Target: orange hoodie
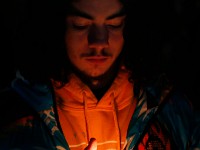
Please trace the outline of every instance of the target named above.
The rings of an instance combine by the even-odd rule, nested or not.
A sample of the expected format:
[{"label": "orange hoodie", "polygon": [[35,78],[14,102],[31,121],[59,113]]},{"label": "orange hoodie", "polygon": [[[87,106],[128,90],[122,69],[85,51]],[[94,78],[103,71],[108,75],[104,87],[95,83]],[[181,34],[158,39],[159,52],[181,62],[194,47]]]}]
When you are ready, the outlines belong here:
[{"label": "orange hoodie", "polygon": [[102,100],[98,101],[92,92],[77,76],[73,75],[70,76],[70,81],[63,88],[59,89],[55,88],[57,108],[60,122],[62,130],[71,150],[81,150],[85,148],[88,144],[90,138],[96,138],[98,146],[97,147],[98,150],[118,150],[123,149],[123,146],[126,139],[126,134],[129,123],[134,110],[136,106],[136,101],[134,97],[133,90],[133,84],[128,81],[128,72],[124,70],[121,70],[111,86],[101,99]]}]

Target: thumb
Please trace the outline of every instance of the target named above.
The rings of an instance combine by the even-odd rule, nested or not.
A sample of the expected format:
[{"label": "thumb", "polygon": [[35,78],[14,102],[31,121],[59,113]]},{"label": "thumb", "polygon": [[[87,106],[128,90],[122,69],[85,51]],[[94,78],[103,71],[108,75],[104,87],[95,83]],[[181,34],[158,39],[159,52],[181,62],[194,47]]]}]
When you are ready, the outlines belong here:
[{"label": "thumb", "polygon": [[95,138],[91,138],[88,145],[84,150],[97,150],[97,140]]}]

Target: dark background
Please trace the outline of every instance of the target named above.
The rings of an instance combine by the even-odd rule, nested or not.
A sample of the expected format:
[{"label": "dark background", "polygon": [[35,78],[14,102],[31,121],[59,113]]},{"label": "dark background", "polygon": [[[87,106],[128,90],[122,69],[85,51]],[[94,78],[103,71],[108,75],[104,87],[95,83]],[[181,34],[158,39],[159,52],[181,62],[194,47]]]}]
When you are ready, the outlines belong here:
[{"label": "dark background", "polygon": [[[146,1],[142,0],[140,6],[144,5],[142,12],[133,12],[142,20],[148,18],[150,22],[144,22],[144,31],[142,36],[146,42],[147,48],[149,52],[154,51],[154,53],[149,53],[152,58],[156,55],[159,59],[160,66],[170,75],[180,88],[184,90],[195,105],[195,107],[200,108],[198,104],[200,100],[199,94],[200,88],[199,89],[200,78],[199,80],[200,73],[200,69],[199,65],[200,61],[199,53],[200,47],[200,24],[198,23],[200,18],[200,0],[166,0]],[[7,1],[2,1],[0,5],[1,9],[1,18],[2,22],[0,28],[1,41],[0,60],[0,89],[2,89],[8,85],[10,80],[14,79],[15,73],[15,68],[16,60],[14,50],[17,50],[17,35],[24,32],[24,28],[29,19],[28,12],[30,13],[30,9],[33,10],[30,6],[31,0],[9,0]],[[35,3],[35,5],[40,5],[40,1],[39,3]]]}]

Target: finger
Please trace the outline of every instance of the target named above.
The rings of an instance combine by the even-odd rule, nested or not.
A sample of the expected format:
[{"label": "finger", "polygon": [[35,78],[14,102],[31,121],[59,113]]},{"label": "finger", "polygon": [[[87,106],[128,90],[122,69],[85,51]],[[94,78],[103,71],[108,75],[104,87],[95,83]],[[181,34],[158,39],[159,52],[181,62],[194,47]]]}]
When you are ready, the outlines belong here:
[{"label": "finger", "polygon": [[97,150],[97,140],[95,138],[91,138],[89,142],[89,145],[84,149],[87,150]]}]

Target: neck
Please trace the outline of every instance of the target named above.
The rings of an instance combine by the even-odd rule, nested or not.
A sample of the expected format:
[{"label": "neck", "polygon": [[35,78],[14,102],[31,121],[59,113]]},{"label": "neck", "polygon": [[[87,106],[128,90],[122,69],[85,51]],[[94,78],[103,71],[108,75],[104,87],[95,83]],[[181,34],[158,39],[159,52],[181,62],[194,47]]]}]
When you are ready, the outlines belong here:
[{"label": "neck", "polygon": [[102,97],[110,87],[117,74],[117,73],[116,69],[115,71],[110,71],[108,72],[98,79],[93,79],[95,80],[91,79],[89,82],[85,83],[89,86],[93,93],[99,101]]},{"label": "neck", "polygon": [[88,85],[88,86],[91,90],[98,100],[100,100],[102,97],[110,87],[112,83],[117,75],[119,67],[119,65],[116,65],[112,67],[104,74],[103,75],[96,78],[93,78],[86,75],[79,73],[81,72],[74,71],[77,76],[86,84]]}]

